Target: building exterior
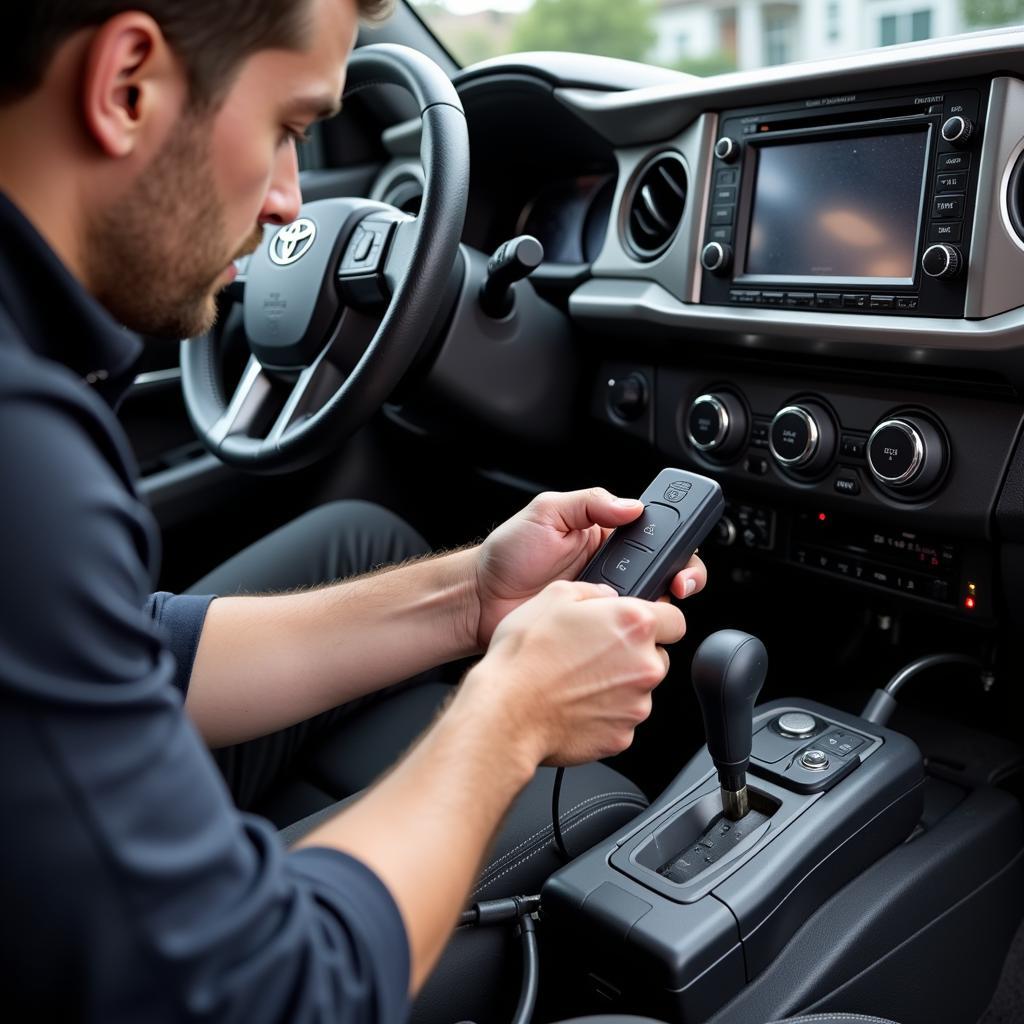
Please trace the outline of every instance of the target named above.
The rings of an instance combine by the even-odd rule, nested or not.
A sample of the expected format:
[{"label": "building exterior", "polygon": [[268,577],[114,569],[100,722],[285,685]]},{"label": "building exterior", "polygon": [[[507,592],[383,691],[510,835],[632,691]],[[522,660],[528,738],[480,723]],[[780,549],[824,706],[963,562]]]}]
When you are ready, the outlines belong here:
[{"label": "building exterior", "polygon": [[962,14],[962,0],[777,0],[660,0],[654,21],[658,39],[649,57],[655,63],[687,69],[687,65],[719,61],[722,65],[745,69],[841,54],[877,46],[908,42],[969,31]]}]

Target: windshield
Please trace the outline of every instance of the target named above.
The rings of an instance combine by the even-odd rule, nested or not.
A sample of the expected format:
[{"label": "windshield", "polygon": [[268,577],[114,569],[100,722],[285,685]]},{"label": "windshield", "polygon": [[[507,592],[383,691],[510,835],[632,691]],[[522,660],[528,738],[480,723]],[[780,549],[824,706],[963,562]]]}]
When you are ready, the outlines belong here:
[{"label": "windshield", "polygon": [[1024,22],[1024,0],[774,0],[489,0],[411,0],[416,10],[459,62],[467,65],[489,57],[523,50],[567,50],[636,60],[701,75],[787,63]]}]

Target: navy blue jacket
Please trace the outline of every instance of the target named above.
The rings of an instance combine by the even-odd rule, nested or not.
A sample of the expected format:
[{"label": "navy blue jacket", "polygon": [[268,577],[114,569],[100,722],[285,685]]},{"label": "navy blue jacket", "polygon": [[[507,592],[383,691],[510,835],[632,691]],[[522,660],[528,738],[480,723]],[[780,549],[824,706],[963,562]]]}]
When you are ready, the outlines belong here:
[{"label": "navy blue jacket", "polygon": [[157,526],[136,492],[134,458],[112,410],[130,377],[141,342],[124,330],[83,290],[14,205],[0,195],[0,803],[0,1011],[6,1019],[118,1022],[207,1021],[396,1024],[406,1016],[410,953],[400,915],[387,889],[365,865],[340,852],[319,848],[287,854],[268,822],[236,811],[221,776],[181,706],[209,598],[150,594],[160,558]]}]

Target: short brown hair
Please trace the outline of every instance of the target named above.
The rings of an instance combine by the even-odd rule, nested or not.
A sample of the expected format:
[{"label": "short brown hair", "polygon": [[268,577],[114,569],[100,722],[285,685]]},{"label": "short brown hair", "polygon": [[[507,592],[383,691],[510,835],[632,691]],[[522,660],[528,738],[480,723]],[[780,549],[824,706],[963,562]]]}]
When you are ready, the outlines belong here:
[{"label": "short brown hair", "polygon": [[[135,10],[148,14],[159,24],[170,46],[184,63],[189,79],[192,102],[199,107],[212,104],[221,96],[243,61],[257,51],[273,48],[300,48],[305,40],[310,0],[214,0],[204,3],[197,0],[0,0],[0,36],[6,44],[4,60],[0,63],[0,102],[7,102],[29,94],[39,86],[58,46],[75,31],[100,24],[121,13]],[[356,0],[362,18],[378,21],[389,14],[394,0]]]}]

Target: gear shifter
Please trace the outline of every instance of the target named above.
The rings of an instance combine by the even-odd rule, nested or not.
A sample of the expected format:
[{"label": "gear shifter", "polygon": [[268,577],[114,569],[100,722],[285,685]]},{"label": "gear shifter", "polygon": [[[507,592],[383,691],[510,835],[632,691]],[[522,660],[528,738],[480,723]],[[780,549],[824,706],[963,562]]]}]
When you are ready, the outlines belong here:
[{"label": "gear shifter", "polygon": [[693,683],[702,712],[709,751],[719,776],[724,814],[729,820],[740,820],[750,811],[745,777],[751,751],[753,707],[767,673],[767,652],[760,640],[749,634],[735,630],[721,630],[707,637],[699,647],[694,657],[691,670]]}]

